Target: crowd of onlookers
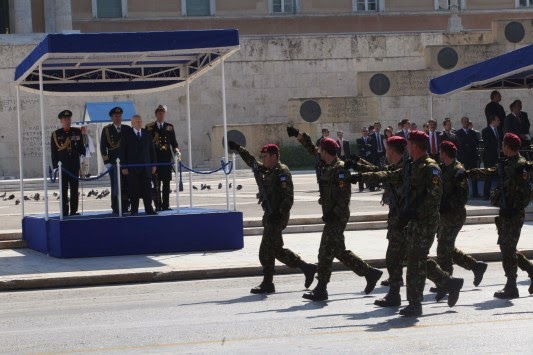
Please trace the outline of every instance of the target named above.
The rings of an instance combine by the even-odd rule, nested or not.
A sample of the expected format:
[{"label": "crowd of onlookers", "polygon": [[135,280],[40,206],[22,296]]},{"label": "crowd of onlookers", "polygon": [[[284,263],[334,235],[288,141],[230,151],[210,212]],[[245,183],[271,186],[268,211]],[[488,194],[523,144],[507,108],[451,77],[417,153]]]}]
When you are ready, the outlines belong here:
[{"label": "crowd of onlookers", "polygon": [[[452,141],[457,147],[457,158],[467,170],[478,167],[482,164],[486,168],[496,166],[501,153],[502,141],[505,133],[510,132],[519,136],[522,142],[521,154],[527,159],[531,160],[531,147],[530,124],[527,113],[522,111],[522,101],[514,100],[509,107],[510,112],[508,115],[500,103],[502,98],[498,91],[492,91],[490,97],[491,101],[485,107],[486,126],[479,131],[473,128],[473,124],[468,117],[462,117],[460,121],[460,127],[453,128],[451,118],[445,118],[442,122],[441,131],[435,118],[423,123],[421,128],[408,119],[404,119],[399,122],[395,130],[391,125],[383,129],[381,123],[377,121],[370,125],[362,127],[360,137],[356,139],[355,144],[345,139],[343,131],[337,131],[338,156],[344,159],[354,154],[378,166],[386,165],[385,153],[387,148],[387,139],[394,135],[401,136],[407,138],[409,131],[416,130],[424,130],[428,136],[429,142],[429,155],[438,162],[439,158],[439,147],[442,141]],[[482,192],[478,191],[477,184],[471,184],[471,197],[489,198],[492,181],[487,181],[484,185]],[[328,128],[322,128],[322,135],[317,141],[317,146],[321,139],[330,135]],[[375,191],[379,187],[371,185],[366,187],[371,191]],[[359,191],[364,191],[363,183],[359,183]]]}]

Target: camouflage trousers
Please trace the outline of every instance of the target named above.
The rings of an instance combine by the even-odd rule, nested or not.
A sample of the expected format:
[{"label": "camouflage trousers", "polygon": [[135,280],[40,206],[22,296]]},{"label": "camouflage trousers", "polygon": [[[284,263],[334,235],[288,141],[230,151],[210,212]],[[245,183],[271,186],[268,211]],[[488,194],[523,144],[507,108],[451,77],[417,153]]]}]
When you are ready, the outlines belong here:
[{"label": "camouflage trousers", "polygon": [[404,228],[399,227],[396,220],[388,219],[388,229],[387,234],[388,244],[386,254],[386,265],[389,277],[390,286],[399,288],[401,286],[403,270],[403,263],[405,259],[406,251],[406,238]]},{"label": "camouflage trousers", "polygon": [[516,279],[518,266],[524,271],[528,272],[529,276],[533,278],[533,264],[522,254],[516,249],[520,236],[522,227],[524,222],[525,214],[522,209],[522,212],[514,216],[510,217],[499,216],[495,218],[495,222],[498,232],[498,242],[502,255],[502,264],[506,277],[512,279]]},{"label": "camouflage trousers", "polygon": [[453,274],[453,264],[456,264],[467,270],[471,270],[476,261],[473,257],[463,252],[455,247],[455,242],[459,232],[460,232],[466,219],[466,212],[463,218],[455,223],[447,223],[441,219],[437,233],[438,244],[437,245],[437,262],[442,269],[450,274]]},{"label": "camouflage trousers", "polygon": [[340,262],[360,276],[364,276],[371,268],[367,263],[345,247],[344,231],[346,227],[347,221],[338,221],[326,222],[322,234],[318,257],[317,280],[329,283],[331,275],[333,259],[337,258]]},{"label": "camouflage trousers", "polygon": [[445,285],[450,278],[449,274],[441,270],[435,261],[428,259],[429,251],[433,243],[438,223],[438,217],[433,220],[425,220],[423,224],[419,221],[410,221],[406,228],[407,238],[407,274],[406,278],[407,286],[407,298],[410,304],[423,302],[423,292],[425,285],[426,277],[428,277],[439,286]]},{"label": "camouflage trousers", "polygon": [[302,259],[296,254],[287,248],[283,248],[284,244],[282,236],[282,230],[287,226],[288,215],[282,223],[269,221],[267,218],[263,217],[263,234],[259,251],[259,259],[262,266],[264,275],[273,275],[275,271],[275,261],[276,259],[281,262],[292,268],[298,267]]}]

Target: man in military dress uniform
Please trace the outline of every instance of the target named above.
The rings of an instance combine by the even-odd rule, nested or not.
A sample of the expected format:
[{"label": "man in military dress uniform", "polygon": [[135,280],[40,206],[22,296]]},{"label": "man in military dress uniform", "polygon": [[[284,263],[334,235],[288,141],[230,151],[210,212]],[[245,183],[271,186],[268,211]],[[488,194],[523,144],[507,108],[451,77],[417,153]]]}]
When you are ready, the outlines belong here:
[{"label": "man in military dress uniform", "polygon": [[[445,141],[440,144],[440,166],[442,173],[442,179],[443,193],[440,205],[440,218],[437,233],[437,261],[440,267],[451,275],[453,272],[453,263],[454,263],[468,270],[472,270],[474,274],[474,279],[473,284],[477,287],[481,282],[484,274],[487,268],[487,264],[481,261],[477,261],[471,256],[463,252],[455,247],[455,241],[466,219],[466,210],[465,206],[468,199],[468,184],[466,172],[463,166],[456,158],[457,152],[457,148],[453,142],[449,141]],[[430,290],[437,292],[445,292],[434,288]],[[438,299],[444,296],[439,294]]]},{"label": "man in military dress uniform", "polygon": [[[406,243],[404,229],[400,224],[400,210],[404,203],[403,183],[399,180],[384,183],[383,203],[389,205],[389,211],[387,219],[387,233],[388,245],[386,253],[386,265],[389,276],[387,282],[382,282],[382,284],[390,286],[389,292],[384,298],[376,300],[373,304],[383,307],[401,306],[400,288],[403,284],[402,272],[405,255]],[[402,168],[405,148],[407,142],[403,137],[397,136],[392,136],[387,141],[386,158],[391,164],[383,169],[370,163],[363,159],[358,159],[353,169],[359,172],[395,171]]]},{"label": "man in military dress uniform", "polygon": [[400,227],[405,226],[404,232],[406,237],[407,279],[407,297],[409,305],[400,311],[400,315],[407,316],[418,316],[422,314],[423,293],[426,277],[433,281],[442,289],[449,293],[448,304],[451,307],[455,305],[458,299],[464,280],[452,277],[440,268],[436,262],[428,258],[429,251],[433,243],[439,219],[439,207],[442,195],[441,172],[436,162],[428,156],[429,137],[424,131],[409,131],[407,147],[411,160],[407,166],[395,171],[386,171],[374,173],[363,173],[360,178],[366,182],[402,182],[405,198],[399,218]]},{"label": "man in military dress uniform", "polygon": [[505,159],[499,162],[497,167],[481,169],[472,169],[467,172],[469,176],[475,179],[480,178],[485,179],[498,176],[499,184],[491,196],[491,204],[499,208],[499,216],[494,219],[498,233],[498,242],[502,255],[502,262],[507,280],[505,287],[493,295],[497,298],[506,299],[519,298],[519,293],[516,283],[518,267],[527,272],[531,280],[531,284],[528,291],[533,295],[533,264],[521,253],[516,250],[525,216],[525,209],[530,202],[529,169],[528,162],[520,155],[521,139],[513,133],[506,133],[503,140],[503,151]]},{"label": "man in military dress uniform", "polygon": [[128,211],[129,207],[129,200],[127,190],[127,179],[121,172],[117,172],[116,165],[116,161],[120,154],[120,145],[122,136],[132,129],[131,127],[121,124],[123,111],[121,107],[114,107],[109,112],[112,122],[111,124],[105,126],[102,131],[100,141],[100,149],[103,161],[106,169],[112,168],[109,172],[111,183],[111,205],[113,213],[118,214],[118,192],[117,175],[121,180],[121,191],[122,211]]},{"label": "man in military dress uniform", "polygon": [[[174,127],[172,124],[165,122],[165,116],[168,108],[164,105],[160,105],[155,109],[156,121],[148,124],[146,128],[151,135],[153,141],[155,146],[156,155],[157,159],[157,163],[174,163],[173,155],[179,153],[178,143],[177,142]],[[157,190],[162,192],[160,210],[170,210],[169,198],[170,192],[170,182],[172,178],[172,165],[162,165],[157,167],[157,175],[159,187]],[[156,206],[156,210],[158,210],[160,206]]]},{"label": "man in military dress uniform", "polygon": [[[54,169],[58,169],[58,162],[62,162],[62,168],[69,172],[62,172],[62,209],[64,215],[79,215],[78,211],[78,191],[79,183],[78,179],[80,167],[80,156],[85,155],[85,148],[82,141],[82,134],[80,129],[71,127],[71,122],[72,112],[68,110],[63,110],[58,115],[62,127],[52,133],[51,140],[51,152],[52,164]],[[70,211],[69,208],[69,202],[68,193],[70,185]]]},{"label": "man in military dress uniform", "polygon": [[290,210],[294,201],[294,191],[291,173],[286,165],[282,164],[279,159],[279,148],[273,144],[268,144],[262,147],[261,152],[262,163],[257,161],[246,149],[233,141],[229,141],[228,148],[237,151],[245,163],[253,169],[257,181],[259,175],[259,200],[265,212],[262,219],[263,234],[259,251],[259,259],[263,269],[264,279],[260,285],[251,289],[251,293],[256,294],[270,293],[275,292],[273,280],[275,259],[276,259],[292,268],[300,268],[305,276],[305,289],[311,285],[317,269],[316,265],[307,263],[292,251],[283,247],[282,231],[286,228],[290,215]]},{"label": "man in military dress uniform", "polygon": [[345,247],[344,234],[343,234],[350,216],[349,206],[351,194],[350,172],[344,167],[344,162],[337,157],[336,152],[338,148],[337,143],[332,138],[325,138],[320,142],[320,146],[316,148],[308,134],[299,132],[295,127],[287,127],[288,137],[296,137],[308,152],[317,158],[317,175],[320,193],[319,203],[322,207],[324,226],[318,255],[317,286],[310,292],[303,295],[304,298],[316,301],[328,300],[327,284],[330,280],[333,259],[336,258],[353,271],[359,276],[364,276],[367,283],[364,292],[368,294],[373,291],[377,282],[383,274],[381,270],[374,268]]}]

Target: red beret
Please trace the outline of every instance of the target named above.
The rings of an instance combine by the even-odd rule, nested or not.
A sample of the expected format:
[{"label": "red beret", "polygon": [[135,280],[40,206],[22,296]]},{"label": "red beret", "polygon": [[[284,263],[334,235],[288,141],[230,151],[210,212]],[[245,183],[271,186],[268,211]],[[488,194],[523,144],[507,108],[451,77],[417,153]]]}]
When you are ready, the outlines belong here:
[{"label": "red beret", "polygon": [[515,150],[519,150],[519,149],[521,145],[521,141],[519,137],[516,134],[512,133],[506,133],[504,137],[503,142],[507,145],[512,149]]},{"label": "red beret", "polygon": [[320,145],[321,149],[325,150],[328,153],[332,155],[336,155],[336,151],[339,147],[337,143],[334,139],[330,138],[325,138],[321,140]]},{"label": "red beret", "polygon": [[[451,151],[456,152],[457,152],[457,148],[455,144],[453,142],[449,141],[443,141],[440,145],[441,150],[445,151],[447,153]],[[450,155],[449,153],[448,155]]]},{"label": "red beret", "polygon": [[429,137],[425,132],[417,130],[413,130],[411,131],[410,131],[408,136],[408,140],[413,141],[422,141],[426,142],[429,138]]},{"label": "red beret", "polygon": [[404,137],[398,136],[392,136],[387,139],[387,144],[393,146],[400,148],[400,149],[405,147],[407,143],[407,142]]},{"label": "red beret", "polygon": [[277,145],[273,144],[266,144],[268,145],[264,145],[261,149],[261,153],[279,154],[279,149]]}]

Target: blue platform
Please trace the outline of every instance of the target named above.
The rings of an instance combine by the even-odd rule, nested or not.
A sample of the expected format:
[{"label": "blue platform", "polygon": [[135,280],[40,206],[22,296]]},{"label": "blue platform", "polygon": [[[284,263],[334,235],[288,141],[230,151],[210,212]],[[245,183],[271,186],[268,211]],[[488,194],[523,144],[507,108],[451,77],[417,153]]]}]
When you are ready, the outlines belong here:
[{"label": "blue platform", "polygon": [[81,216],[66,217],[61,221],[58,215],[50,215],[46,222],[43,214],[24,217],[22,223],[23,238],[31,249],[59,258],[90,257],[142,254],[151,254],[239,249],[243,248],[243,212],[195,208],[181,208],[179,214],[174,211],[165,211],[157,215],[145,215],[141,213],[135,216],[118,217],[108,213],[98,212],[91,212]]}]

